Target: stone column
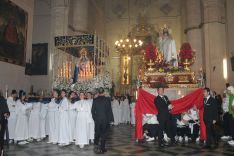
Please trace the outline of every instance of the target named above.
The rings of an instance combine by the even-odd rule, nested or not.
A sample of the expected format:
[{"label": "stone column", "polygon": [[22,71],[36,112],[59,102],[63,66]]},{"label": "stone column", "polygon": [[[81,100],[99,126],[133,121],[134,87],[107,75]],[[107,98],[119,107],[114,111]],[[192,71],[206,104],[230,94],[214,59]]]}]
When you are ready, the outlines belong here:
[{"label": "stone column", "polygon": [[[71,35],[79,34],[83,34],[88,32],[88,12],[89,0],[71,0],[70,5],[69,22],[69,33],[73,34]],[[95,16],[94,14],[93,16]]]},{"label": "stone column", "polygon": [[[55,72],[53,70],[54,67],[56,62],[56,57],[54,57],[58,54],[55,54],[54,37],[57,36],[66,36],[68,31],[68,18],[69,4],[69,0],[51,0],[51,31],[50,35],[49,52],[49,72],[48,72],[50,80],[50,88],[52,88],[52,85]],[[59,61],[58,59],[57,62]]]},{"label": "stone column", "polygon": [[207,87],[209,87],[213,90],[217,91],[218,93],[222,93],[223,89],[224,91],[226,81],[228,81],[224,78],[223,71],[223,59],[227,58],[226,37],[225,13],[224,0],[202,0],[203,11],[204,13],[203,25],[204,41],[204,45],[205,57],[204,57],[206,77],[207,81]]},{"label": "stone column", "polygon": [[204,53],[202,46],[202,34],[200,24],[201,26],[201,7],[200,0],[186,0],[186,6],[185,4],[186,10],[186,27],[185,32],[187,35],[187,40],[191,45],[192,48],[195,52],[196,58],[195,62],[191,67],[192,71],[195,71],[193,72],[197,73],[201,67],[204,68],[203,63],[203,51]]},{"label": "stone column", "polygon": [[67,35],[68,27],[68,18],[69,4],[69,0],[51,0],[51,33],[52,37],[57,36],[63,36]]}]

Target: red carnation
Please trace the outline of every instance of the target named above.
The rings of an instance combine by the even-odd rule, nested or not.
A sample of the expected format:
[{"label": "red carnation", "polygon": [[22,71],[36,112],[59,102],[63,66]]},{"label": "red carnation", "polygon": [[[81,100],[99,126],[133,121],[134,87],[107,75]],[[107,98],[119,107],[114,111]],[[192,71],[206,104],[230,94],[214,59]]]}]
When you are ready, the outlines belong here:
[{"label": "red carnation", "polygon": [[189,60],[193,58],[193,53],[190,43],[186,42],[187,43],[183,43],[180,49],[180,53],[179,54],[182,61],[186,59],[190,59]]},{"label": "red carnation", "polygon": [[146,61],[149,61],[150,59],[154,61],[155,61],[157,53],[157,49],[152,43],[148,43],[150,44],[146,45],[145,52],[145,57]]}]

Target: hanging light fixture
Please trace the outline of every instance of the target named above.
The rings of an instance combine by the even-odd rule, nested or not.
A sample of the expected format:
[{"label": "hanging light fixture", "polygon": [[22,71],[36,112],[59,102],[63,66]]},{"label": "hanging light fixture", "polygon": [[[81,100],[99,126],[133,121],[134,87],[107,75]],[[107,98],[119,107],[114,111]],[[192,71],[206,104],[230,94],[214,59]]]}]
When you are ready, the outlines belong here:
[{"label": "hanging light fixture", "polygon": [[135,49],[141,47],[143,45],[143,41],[135,39],[136,38],[132,39],[131,37],[129,37],[125,39],[122,39],[115,41],[115,46],[118,52],[123,53],[121,54],[126,54],[130,53],[132,49]]},{"label": "hanging light fixture", "polygon": [[127,37],[125,38],[120,39],[115,41],[115,47],[119,53],[120,52],[122,54],[129,54],[134,50],[138,49],[139,48],[143,45],[143,41],[141,40],[139,40],[133,37],[129,31],[130,21],[129,6],[130,6],[129,3],[130,3],[129,0],[128,1],[128,32],[129,32]]}]

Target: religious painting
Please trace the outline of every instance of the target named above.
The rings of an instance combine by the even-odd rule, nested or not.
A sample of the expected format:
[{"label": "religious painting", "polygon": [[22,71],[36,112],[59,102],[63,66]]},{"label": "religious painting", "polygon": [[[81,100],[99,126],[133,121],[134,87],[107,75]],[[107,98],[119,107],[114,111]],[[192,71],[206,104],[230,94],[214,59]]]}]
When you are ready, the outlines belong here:
[{"label": "religious painting", "polygon": [[47,75],[48,63],[48,43],[42,43],[40,44],[33,44],[32,47],[32,60],[31,71],[31,75]]},{"label": "religious painting", "polygon": [[3,61],[23,66],[25,65],[25,53],[27,38],[27,30],[28,14],[22,9],[13,3],[8,0],[0,0],[0,61]]}]

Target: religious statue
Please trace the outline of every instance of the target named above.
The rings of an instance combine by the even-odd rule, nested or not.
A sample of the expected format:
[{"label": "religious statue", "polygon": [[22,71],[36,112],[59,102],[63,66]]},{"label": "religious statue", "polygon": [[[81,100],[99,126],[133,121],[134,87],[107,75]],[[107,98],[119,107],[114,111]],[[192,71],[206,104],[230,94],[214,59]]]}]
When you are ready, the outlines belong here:
[{"label": "religious statue", "polygon": [[80,57],[78,60],[78,63],[76,65],[74,70],[74,74],[73,83],[77,82],[77,79],[80,78],[83,80],[92,78],[94,75],[94,65],[92,60],[91,62],[89,58],[88,57],[88,52],[86,48],[82,48],[79,53]]},{"label": "religious statue", "polygon": [[174,67],[178,67],[178,60],[177,56],[175,40],[172,37],[171,32],[165,24],[163,28],[161,28],[162,32],[161,30],[158,40],[159,40],[159,48],[162,53],[164,57],[164,59],[166,62],[167,63],[174,66]]}]

